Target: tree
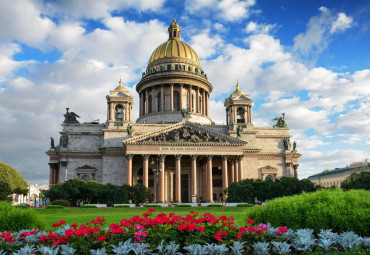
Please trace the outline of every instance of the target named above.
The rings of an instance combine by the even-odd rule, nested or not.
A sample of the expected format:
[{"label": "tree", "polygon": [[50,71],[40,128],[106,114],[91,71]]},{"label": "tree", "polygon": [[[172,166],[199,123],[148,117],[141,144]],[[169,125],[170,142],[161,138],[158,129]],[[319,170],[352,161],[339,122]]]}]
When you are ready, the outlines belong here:
[{"label": "tree", "polygon": [[346,190],[353,189],[361,189],[370,190],[370,172],[361,172],[360,174],[354,173],[350,175],[347,179],[343,181],[341,185],[342,189]]},{"label": "tree", "polygon": [[230,185],[225,191],[226,194],[228,194],[228,202],[242,202],[255,203],[255,197],[258,201],[262,201],[270,200],[277,197],[288,196],[299,194],[303,192],[312,192],[317,190],[317,189],[312,182],[306,179],[300,180],[290,177],[283,177],[274,181],[269,180],[264,181],[259,179],[256,180],[252,179],[246,179],[239,182],[235,182]]},{"label": "tree", "polygon": [[9,165],[2,162],[0,162],[0,200],[9,200],[9,195],[16,193],[17,194],[27,194],[28,188],[28,186],[21,175],[13,168]]}]

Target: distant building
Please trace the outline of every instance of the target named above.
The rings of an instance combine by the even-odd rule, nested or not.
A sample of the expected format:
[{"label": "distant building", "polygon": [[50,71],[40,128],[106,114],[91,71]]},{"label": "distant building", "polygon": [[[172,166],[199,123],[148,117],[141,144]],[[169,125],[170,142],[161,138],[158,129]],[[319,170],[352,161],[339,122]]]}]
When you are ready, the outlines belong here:
[{"label": "distant building", "polygon": [[370,159],[367,159],[363,162],[354,162],[347,166],[343,168],[327,169],[320,173],[308,177],[308,179],[314,183],[318,186],[327,187],[333,187],[331,186],[341,187],[342,182],[353,173],[360,173],[366,171],[366,172],[370,172]]},{"label": "distant building", "polygon": [[28,191],[27,195],[22,195],[14,194],[12,195],[13,199],[13,205],[26,204],[27,204],[33,207],[39,207],[39,206],[41,203],[41,191],[49,189],[50,188],[46,185],[30,184],[28,184]]}]

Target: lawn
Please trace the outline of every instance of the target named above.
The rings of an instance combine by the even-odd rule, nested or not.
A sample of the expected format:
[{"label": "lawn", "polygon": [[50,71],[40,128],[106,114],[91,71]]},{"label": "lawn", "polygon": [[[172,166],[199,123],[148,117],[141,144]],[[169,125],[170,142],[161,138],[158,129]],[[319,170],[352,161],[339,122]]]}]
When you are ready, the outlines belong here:
[{"label": "lawn", "polygon": [[[108,225],[114,222],[119,223],[124,218],[130,218],[136,215],[142,216],[143,212],[147,212],[148,208],[102,208],[84,209],[76,208],[54,209],[34,209],[44,220],[48,226],[61,220],[65,220],[69,224],[75,223],[81,224],[101,216],[104,216]],[[243,224],[245,220],[245,213],[248,208],[238,207],[222,207],[210,208],[204,207],[182,208],[176,208],[173,207],[169,208],[155,208],[157,214],[162,212],[167,214],[174,212],[175,214],[184,216],[192,210],[198,212],[201,216],[206,212],[213,214],[216,218],[222,215],[233,216],[236,224]]]}]

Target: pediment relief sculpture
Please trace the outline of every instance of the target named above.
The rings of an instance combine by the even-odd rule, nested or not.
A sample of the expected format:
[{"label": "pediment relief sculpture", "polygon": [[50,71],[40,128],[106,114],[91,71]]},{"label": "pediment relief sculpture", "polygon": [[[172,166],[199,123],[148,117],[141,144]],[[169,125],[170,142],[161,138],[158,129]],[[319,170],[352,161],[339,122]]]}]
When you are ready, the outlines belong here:
[{"label": "pediment relief sculpture", "polygon": [[161,133],[158,135],[152,136],[139,141],[137,142],[160,142],[181,143],[218,143],[230,143],[230,142],[218,137],[205,132],[200,131],[195,129],[191,127],[181,127],[183,128],[171,130],[167,132]]}]

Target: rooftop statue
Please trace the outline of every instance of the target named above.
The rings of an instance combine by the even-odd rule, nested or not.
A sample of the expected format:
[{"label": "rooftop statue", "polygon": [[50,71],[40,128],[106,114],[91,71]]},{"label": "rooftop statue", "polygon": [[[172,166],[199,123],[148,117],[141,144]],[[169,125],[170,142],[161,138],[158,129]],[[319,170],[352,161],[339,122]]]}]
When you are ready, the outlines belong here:
[{"label": "rooftop statue", "polygon": [[75,118],[80,118],[80,116],[73,112],[69,112],[69,108],[66,108],[66,114],[64,114],[65,119],[63,123],[79,123],[79,121]]},{"label": "rooftop statue", "polygon": [[285,128],[289,128],[288,127],[285,120],[285,113],[282,113],[282,117],[277,117],[272,120],[272,121],[276,121],[276,123],[273,127]]},{"label": "rooftop statue", "polygon": [[132,135],[132,127],[129,123],[127,126],[127,133],[128,135]]},{"label": "rooftop statue", "polygon": [[188,110],[183,108],[182,110],[181,108],[181,113],[183,118],[186,118],[188,115]]},{"label": "rooftop statue", "polygon": [[237,134],[237,137],[240,137],[241,135],[242,130],[243,132],[243,126],[242,128],[239,124],[236,130]]},{"label": "rooftop statue", "polygon": [[296,150],[296,146],[297,144],[295,140],[293,143],[293,151]]},{"label": "rooftop statue", "polygon": [[55,148],[54,139],[52,136],[50,139],[50,148]]}]

